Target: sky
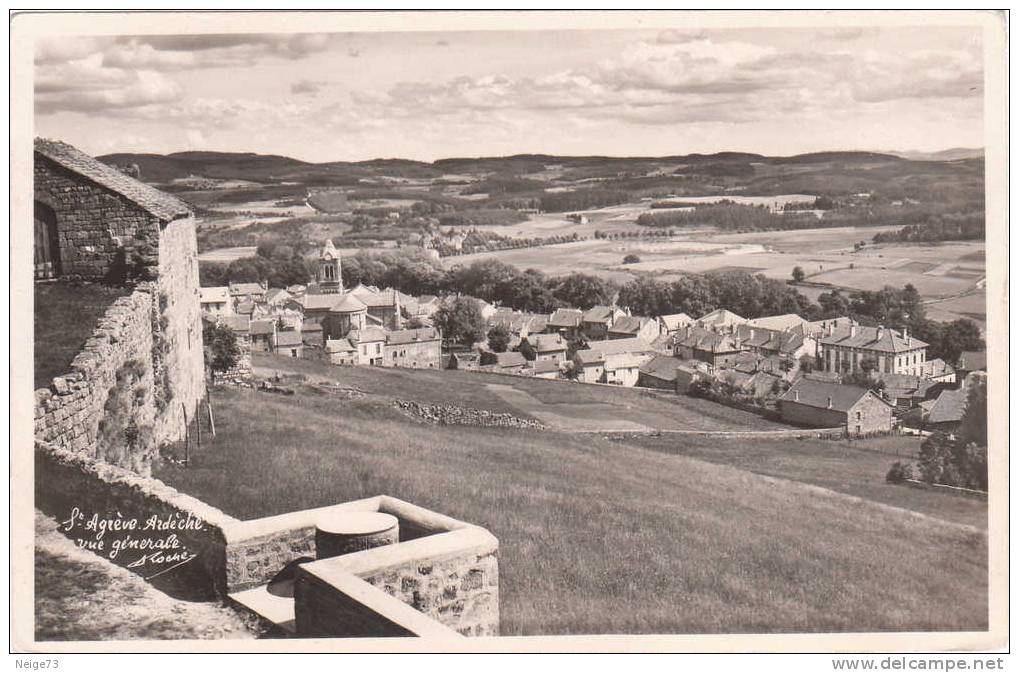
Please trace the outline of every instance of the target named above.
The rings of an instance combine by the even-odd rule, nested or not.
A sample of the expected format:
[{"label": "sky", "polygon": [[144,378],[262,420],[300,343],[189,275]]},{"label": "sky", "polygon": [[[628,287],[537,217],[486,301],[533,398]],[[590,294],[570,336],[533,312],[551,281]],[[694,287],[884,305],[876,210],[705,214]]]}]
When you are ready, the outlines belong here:
[{"label": "sky", "polygon": [[665,30],[595,30],[107,36],[43,38],[35,43],[35,135],[67,141],[92,154],[207,150],[280,154],[312,162],[349,161],[395,157],[430,161],[438,158],[539,153],[566,155],[656,156],[733,150],[782,155],[828,150],[935,150],[984,146],[982,48],[979,28],[930,27]]}]

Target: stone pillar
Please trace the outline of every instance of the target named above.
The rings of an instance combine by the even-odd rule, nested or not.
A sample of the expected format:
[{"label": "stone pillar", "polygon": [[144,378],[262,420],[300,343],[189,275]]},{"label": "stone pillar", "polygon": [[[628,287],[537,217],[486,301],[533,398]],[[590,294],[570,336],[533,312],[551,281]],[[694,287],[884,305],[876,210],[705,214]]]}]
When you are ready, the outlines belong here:
[{"label": "stone pillar", "polygon": [[397,543],[399,540],[399,523],[395,516],[380,512],[365,512],[339,513],[325,520],[318,522],[316,529],[316,547],[318,560]]}]

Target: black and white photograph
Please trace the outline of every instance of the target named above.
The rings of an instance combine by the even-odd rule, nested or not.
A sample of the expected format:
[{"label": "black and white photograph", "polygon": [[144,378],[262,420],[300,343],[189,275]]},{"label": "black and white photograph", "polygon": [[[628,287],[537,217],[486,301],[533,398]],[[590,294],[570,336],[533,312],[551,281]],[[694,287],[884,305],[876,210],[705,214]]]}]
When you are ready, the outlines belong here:
[{"label": "black and white photograph", "polygon": [[[12,301],[25,319],[13,325],[12,420],[24,429],[12,446],[13,547],[23,547],[21,610],[11,618],[23,651],[266,651],[427,649],[432,651],[989,650],[1007,644],[1007,407],[1006,12],[461,12],[35,13],[12,18],[12,110],[26,115],[12,130]],[[705,635],[743,637],[697,645]]]}]

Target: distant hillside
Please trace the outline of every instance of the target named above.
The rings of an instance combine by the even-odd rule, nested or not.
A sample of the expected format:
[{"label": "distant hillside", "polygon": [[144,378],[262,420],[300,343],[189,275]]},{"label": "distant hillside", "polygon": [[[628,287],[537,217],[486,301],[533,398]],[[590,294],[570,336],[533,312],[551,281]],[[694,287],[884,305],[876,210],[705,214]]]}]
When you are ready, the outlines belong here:
[{"label": "distant hillside", "polygon": [[526,154],[498,157],[453,157],[427,162],[396,158],[385,158],[356,162],[309,163],[285,156],[203,151],[180,152],[166,155],[119,153],[98,157],[104,161],[122,166],[137,163],[143,180],[177,191],[189,188],[172,182],[188,177],[251,181],[274,187],[287,182],[296,188],[364,185],[363,181],[394,185],[403,180],[435,180],[445,175],[468,175],[485,179],[482,185],[489,191],[513,182],[519,189],[497,191],[496,198],[542,197],[541,183],[530,183],[520,177],[541,173],[561,184],[588,187],[596,185],[619,193],[616,201],[652,194],[698,192],[713,193],[732,186],[748,194],[790,193],[836,195],[893,188],[915,198],[931,198],[933,187],[982,192],[982,151],[959,148],[927,155],[923,154],[831,151],[779,157],[733,151],[654,157],[565,156]]},{"label": "distant hillside", "polygon": [[969,159],[982,159],[984,156],[984,148],[952,148],[936,152],[904,151],[892,151],[888,153],[904,158],[915,161],[955,161]]}]

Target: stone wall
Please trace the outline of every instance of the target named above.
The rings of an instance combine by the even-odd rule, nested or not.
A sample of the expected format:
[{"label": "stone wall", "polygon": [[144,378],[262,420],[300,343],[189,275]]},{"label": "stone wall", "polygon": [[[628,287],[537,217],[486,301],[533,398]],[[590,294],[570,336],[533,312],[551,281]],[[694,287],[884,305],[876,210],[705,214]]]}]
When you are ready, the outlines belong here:
[{"label": "stone wall", "polygon": [[130,296],[118,298],[107,310],[81,352],[73,360],[68,374],[55,378],[49,388],[35,391],[35,435],[37,439],[97,459],[108,460],[143,474],[148,474],[150,454],[116,458],[105,454],[105,447],[99,446],[99,429],[107,401],[118,384],[118,373],[130,360],[141,364],[140,379],[135,385],[146,389],[143,404],[150,411],[145,416],[154,417],[152,398],[153,380],[151,358],[153,344],[152,315],[157,288],[154,283],[142,283]]},{"label": "stone wall", "polygon": [[164,397],[157,400],[160,420],[157,426],[157,442],[161,444],[181,440],[185,435],[185,416],[190,423],[206,394],[195,226],[193,217],[170,221],[160,232],[158,280],[160,320],[166,324],[154,336],[153,356],[158,386],[161,380],[169,387]]},{"label": "stone wall", "polygon": [[366,581],[430,617],[466,636],[498,636],[498,563],[495,549],[487,553],[473,553],[443,558],[423,559],[360,576]]},{"label": "stone wall", "polygon": [[[162,550],[164,557],[183,552],[196,555],[193,560],[160,576],[164,584],[160,587],[172,594],[206,598],[225,593],[225,529],[238,521],[206,503],[176,491],[162,482],[76,453],[36,441],[35,459],[36,507],[53,516],[69,538],[86,542],[84,546],[120,565],[138,563],[139,557],[159,551],[153,548],[129,548],[111,558],[115,541],[168,540],[173,534],[181,544],[180,548]],[[175,562],[171,560],[150,559],[131,569],[146,577],[151,577]],[[101,526],[103,521],[109,530],[102,535],[88,524],[94,515]],[[138,524],[133,529],[117,530],[133,520]],[[168,521],[171,527],[158,528]],[[76,512],[83,516],[75,521]],[[148,524],[153,516],[155,525]]]},{"label": "stone wall", "polygon": [[55,212],[63,276],[97,280],[116,275],[119,266],[133,266],[142,278],[154,278],[158,264],[159,220],[124,197],[82,178],[36,152],[34,164],[35,199]]},{"label": "stone wall", "polygon": [[[150,473],[152,460],[158,447],[184,440],[206,393],[198,289],[198,279],[193,219],[187,218],[170,222],[159,236],[158,280],[141,282],[129,296],[117,299],[97,322],[94,332],[71,364],[68,374],[55,378],[48,388],[35,391],[35,438],[146,475]],[[130,424],[143,436],[140,441],[127,445],[110,439],[117,423]],[[127,393],[130,387],[131,409],[112,410]]]}]

